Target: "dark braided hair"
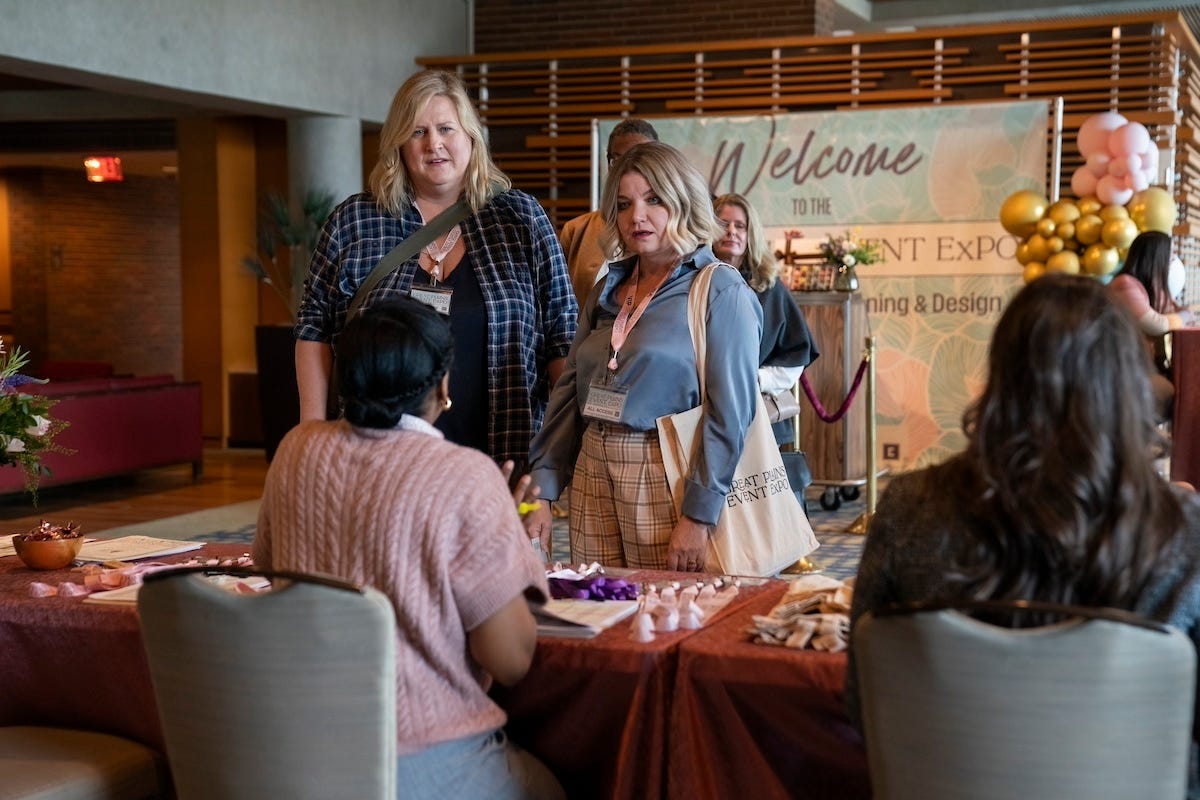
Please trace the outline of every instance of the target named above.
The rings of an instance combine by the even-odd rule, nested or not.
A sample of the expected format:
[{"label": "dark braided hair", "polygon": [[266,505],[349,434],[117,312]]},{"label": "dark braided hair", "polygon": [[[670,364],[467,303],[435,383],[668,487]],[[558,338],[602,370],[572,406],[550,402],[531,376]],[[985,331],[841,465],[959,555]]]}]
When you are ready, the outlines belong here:
[{"label": "dark braided hair", "polygon": [[409,297],[400,297],[367,307],[346,325],[336,344],[336,364],[340,395],[344,404],[346,420],[357,426],[371,428],[392,428],[398,423],[402,414],[421,416],[427,405],[430,394],[449,370],[453,356],[453,341],[448,321],[434,309]]}]

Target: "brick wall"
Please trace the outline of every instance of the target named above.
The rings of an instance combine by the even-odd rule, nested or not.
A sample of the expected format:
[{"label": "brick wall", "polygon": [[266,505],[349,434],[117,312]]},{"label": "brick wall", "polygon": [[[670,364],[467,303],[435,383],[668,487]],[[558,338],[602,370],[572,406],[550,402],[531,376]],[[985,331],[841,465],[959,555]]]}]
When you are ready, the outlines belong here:
[{"label": "brick wall", "polygon": [[81,170],[21,169],[8,171],[10,242],[12,272],[15,342],[30,350],[34,359],[98,360],[112,362],[117,373],[182,373],[182,356],[178,188],[173,180],[131,176],[121,183],[87,184]]},{"label": "brick wall", "polygon": [[599,4],[591,0],[475,0],[475,49],[477,53],[675,43],[783,36],[828,35],[833,31],[833,0],[742,0],[735,2],[664,0],[648,3],[643,0],[616,0]]}]

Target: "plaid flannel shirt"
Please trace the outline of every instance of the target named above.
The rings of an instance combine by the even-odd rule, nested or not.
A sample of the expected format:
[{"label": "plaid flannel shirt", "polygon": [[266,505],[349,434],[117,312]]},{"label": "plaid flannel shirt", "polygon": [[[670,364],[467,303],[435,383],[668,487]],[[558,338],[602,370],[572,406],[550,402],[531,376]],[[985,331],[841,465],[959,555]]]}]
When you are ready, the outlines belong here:
[{"label": "plaid flannel shirt", "polygon": [[[565,357],[575,334],[578,309],[559,242],[545,212],[535,198],[517,190],[507,190],[462,223],[463,238],[484,297],[488,332],[487,368],[490,415],[488,431],[489,454],[498,461],[513,459],[521,469],[528,463],[530,438],[541,426],[549,390],[546,366],[552,360]],[[418,211],[409,206],[398,220],[382,209],[368,193],[359,193],[342,202],[326,221],[312,259],[295,330],[296,339],[333,343],[345,322],[346,310],[357,288],[383,256],[422,225]],[[366,305],[389,296],[409,293],[419,266],[414,257],[380,282],[365,299]]]}]

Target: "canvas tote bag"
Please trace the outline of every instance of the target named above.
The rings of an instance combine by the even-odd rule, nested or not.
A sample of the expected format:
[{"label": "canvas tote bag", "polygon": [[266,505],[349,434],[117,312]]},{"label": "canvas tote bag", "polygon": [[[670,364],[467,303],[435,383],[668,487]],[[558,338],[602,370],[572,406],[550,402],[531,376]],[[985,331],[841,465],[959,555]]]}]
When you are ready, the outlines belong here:
[{"label": "canvas tote bag", "polygon": [[[746,436],[742,455],[736,469],[725,507],[709,539],[704,568],[709,573],[762,576],[772,575],[816,549],[819,545],[801,505],[791,488],[781,454],[775,441],[761,394],[756,393],[757,410]],[[677,511],[681,508],[686,474],[699,440],[698,432],[704,409],[703,403],[698,407],[656,419],[666,473]],[[712,272],[718,265],[714,264],[701,269],[690,290],[688,307],[689,325],[695,350],[702,400],[705,396],[706,318]]]}]

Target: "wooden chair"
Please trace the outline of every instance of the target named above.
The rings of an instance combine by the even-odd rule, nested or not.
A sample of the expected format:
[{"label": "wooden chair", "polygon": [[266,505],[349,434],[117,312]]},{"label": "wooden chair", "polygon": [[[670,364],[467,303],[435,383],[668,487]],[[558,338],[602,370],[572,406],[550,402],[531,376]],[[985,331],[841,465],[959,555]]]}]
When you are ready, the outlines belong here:
[{"label": "wooden chair", "polygon": [[269,576],[273,588],[260,594],[236,594],[214,584],[199,570],[170,570],[148,576],[137,598],[145,645],[167,746],[168,760],[179,800],[238,800],[254,798],[394,800],[396,793],[396,640],[394,611],[388,598],[380,592],[323,576],[226,570],[222,573]]},{"label": "wooden chair", "polygon": [[[909,606],[864,615],[855,626],[854,642],[873,796],[879,800],[946,798],[1049,800],[1053,798],[1125,799],[1134,797],[1179,798],[1186,795],[1195,689],[1196,657],[1194,645],[1181,632],[1122,611],[1042,604],[982,602],[945,607]],[[967,614],[1016,614],[1034,612],[1055,613],[1062,622],[1031,628],[997,627]]]}]

